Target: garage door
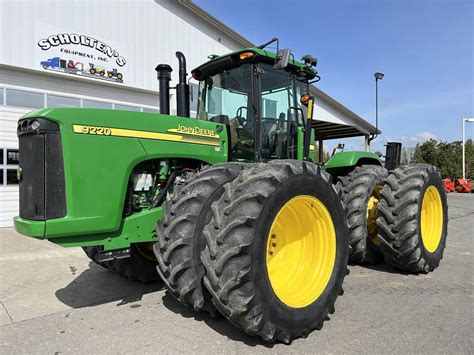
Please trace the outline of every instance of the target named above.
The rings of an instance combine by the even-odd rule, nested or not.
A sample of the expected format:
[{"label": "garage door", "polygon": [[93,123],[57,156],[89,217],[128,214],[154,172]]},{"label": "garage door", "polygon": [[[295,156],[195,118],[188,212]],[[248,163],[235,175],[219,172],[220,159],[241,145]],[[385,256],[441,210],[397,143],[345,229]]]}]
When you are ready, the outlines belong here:
[{"label": "garage door", "polygon": [[10,227],[14,224],[12,220],[14,216],[18,215],[19,207],[19,195],[18,182],[16,176],[16,172],[18,165],[18,142],[16,132],[17,121],[22,116],[31,110],[5,106],[0,107],[0,195],[0,227]]}]

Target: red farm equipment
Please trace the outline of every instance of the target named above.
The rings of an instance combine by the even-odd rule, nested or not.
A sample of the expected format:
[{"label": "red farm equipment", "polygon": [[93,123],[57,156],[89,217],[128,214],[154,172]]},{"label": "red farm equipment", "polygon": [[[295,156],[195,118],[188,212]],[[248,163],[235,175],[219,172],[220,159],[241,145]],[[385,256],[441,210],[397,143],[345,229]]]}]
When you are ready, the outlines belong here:
[{"label": "red farm equipment", "polygon": [[456,191],[460,193],[469,193],[472,191],[471,188],[471,181],[468,179],[458,178],[457,181]]},{"label": "red farm equipment", "polygon": [[443,179],[443,181],[444,189],[446,193],[455,192],[455,181],[451,179],[448,177],[447,177]]}]

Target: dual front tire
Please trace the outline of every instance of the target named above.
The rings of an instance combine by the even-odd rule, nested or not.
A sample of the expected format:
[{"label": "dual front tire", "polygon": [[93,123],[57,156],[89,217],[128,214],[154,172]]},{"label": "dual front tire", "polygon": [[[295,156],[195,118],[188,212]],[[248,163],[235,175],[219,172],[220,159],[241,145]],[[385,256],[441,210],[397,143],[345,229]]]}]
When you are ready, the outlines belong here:
[{"label": "dual front tire", "polygon": [[[347,271],[347,262],[349,250],[344,207],[330,180],[330,176],[313,163],[283,160],[246,167],[234,175],[213,184],[214,190],[203,194],[197,194],[194,187],[188,187],[183,196],[206,196],[192,214],[188,214],[187,201],[193,197],[176,197],[174,206],[181,206],[181,213],[172,205],[173,197],[165,205],[165,217],[157,230],[161,242],[155,246],[155,253],[159,263],[158,269],[170,292],[184,304],[196,310],[206,309],[212,313],[216,310],[248,334],[257,335],[268,341],[291,342],[294,338],[307,336],[312,330],[321,328],[328,314],[334,312],[335,299],[342,293],[342,283]],[[183,233],[178,227],[180,218],[195,220]],[[206,174],[202,171],[193,181],[198,181]]]}]

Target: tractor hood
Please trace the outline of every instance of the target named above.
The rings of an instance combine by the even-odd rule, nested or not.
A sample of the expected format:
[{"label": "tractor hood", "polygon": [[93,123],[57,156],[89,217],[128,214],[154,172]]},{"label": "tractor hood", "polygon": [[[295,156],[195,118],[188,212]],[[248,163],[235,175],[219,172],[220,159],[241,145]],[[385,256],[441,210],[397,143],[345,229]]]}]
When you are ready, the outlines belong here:
[{"label": "tractor hood", "polygon": [[[18,129],[20,148],[24,147],[27,156],[20,157],[19,175],[25,181],[29,179],[43,179],[48,191],[61,191],[60,201],[53,201],[44,215],[38,214],[21,224],[16,222],[17,228],[25,234],[43,238],[57,238],[66,235],[70,236],[117,231],[122,220],[122,209],[116,206],[123,206],[127,188],[132,171],[141,162],[152,159],[180,158],[191,159],[210,164],[228,161],[227,132],[223,125],[189,118],[148,113],[114,110],[92,109],[44,109],[29,113],[20,119]],[[56,211],[51,209],[51,205],[58,206]],[[23,205],[29,205],[26,199]],[[51,217],[47,213],[54,213]]]}]

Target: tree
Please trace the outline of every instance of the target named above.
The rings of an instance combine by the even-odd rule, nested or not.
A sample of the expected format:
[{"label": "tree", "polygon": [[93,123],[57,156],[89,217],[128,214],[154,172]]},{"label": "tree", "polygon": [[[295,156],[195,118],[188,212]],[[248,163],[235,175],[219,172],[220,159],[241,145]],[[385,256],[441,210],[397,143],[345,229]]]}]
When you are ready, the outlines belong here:
[{"label": "tree", "polygon": [[[430,140],[421,144],[417,144],[410,163],[425,163],[437,166],[440,170],[443,177],[448,177],[455,178],[462,177],[462,141],[455,141],[450,143],[446,142],[438,142],[435,140]],[[474,177],[474,145],[472,139],[466,140],[466,177]]]}]

